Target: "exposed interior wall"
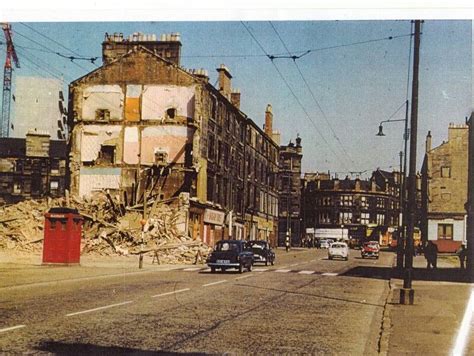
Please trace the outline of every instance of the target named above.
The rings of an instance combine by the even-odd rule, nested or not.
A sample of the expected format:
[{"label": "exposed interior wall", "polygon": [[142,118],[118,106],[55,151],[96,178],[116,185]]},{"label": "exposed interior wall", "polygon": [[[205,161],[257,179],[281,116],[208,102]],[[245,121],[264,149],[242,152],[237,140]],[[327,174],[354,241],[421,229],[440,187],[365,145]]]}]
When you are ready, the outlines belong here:
[{"label": "exposed interior wall", "polygon": [[[90,121],[92,120],[107,121],[112,120],[119,121],[123,119],[123,115],[124,93],[119,85],[92,85],[84,87],[82,94],[82,115],[81,119]],[[109,110],[109,117],[100,118],[98,114],[98,110]]]},{"label": "exposed interior wall", "polygon": [[138,122],[140,119],[140,100],[142,89],[142,85],[127,85],[126,90],[125,113],[125,120],[131,122]]},{"label": "exposed interior wall", "polygon": [[80,181],[79,185],[80,187],[79,194],[81,197],[89,195],[93,192],[105,189],[118,190],[120,186],[121,168],[107,168],[85,167],[81,167],[80,172]]},{"label": "exposed interior wall", "polygon": [[191,118],[191,120],[194,116],[195,86],[184,87],[169,85],[145,85],[144,87],[142,99],[142,120],[162,120],[171,119],[167,113],[168,109],[176,109],[176,116]]},{"label": "exposed interior wall", "polygon": [[192,136],[193,130],[185,126],[171,125],[167,125],[163,126],[153,126],[144,128],[141,134],[141,163],[147,165],[155,164],[155,153],[159,151],[163,151],[167,153],[168,159],[168,163],[184,163],[185,157],[185,150],[186,144],[192,142]]},{"label": "exposed interior wall", "polygon": [[122,160],[122,154],[121,133],[122,127],[115,125],[88,125],[83,128],[81,139],[81,162],[93,162],[97,164],[111,164],[111,162],[107,162],[101,161],[101,150],[103,146],[115,146],[115,155],[114,164],[119,164]]},{"label": "exposed interior wall", "polygon": [[139,164],[139,128],[135,126],[132,127],[125,127],[124,130],[124,148],[123,146],[124,154],[123,159],[124,163],[129,164]]}]

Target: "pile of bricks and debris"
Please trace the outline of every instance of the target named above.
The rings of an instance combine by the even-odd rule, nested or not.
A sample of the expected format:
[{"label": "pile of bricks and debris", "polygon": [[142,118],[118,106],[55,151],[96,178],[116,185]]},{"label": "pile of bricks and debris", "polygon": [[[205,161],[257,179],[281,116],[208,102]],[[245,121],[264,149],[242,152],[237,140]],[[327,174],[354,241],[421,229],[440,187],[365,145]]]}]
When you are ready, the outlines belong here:
[{"label": "pile of bricks and debris", "polygon": [[121,203],[118,196],[114,197],[106,192],[96,193],[93,198],[81,200],[74,197],[39,200],[28,200],[12,205],[0,206],[0,249],[15,252],[41,252],[43,247],[44,229],[44,214],[52,207],[62,207],[66,206],[77,209],[84,218],[83,227],[82,254],[109,255],[129,255],[143,253],[156,255],[161,263],[194,263],[198,255],[203,261],[211,250],[207,245],[198,240],[193,240],[186,231],[186,211],[179,202],[180,198],[171,199],[167,201],[149,200],[146,205],[146,212],[147,220],[143,218],[143,203],[126,207]]}]

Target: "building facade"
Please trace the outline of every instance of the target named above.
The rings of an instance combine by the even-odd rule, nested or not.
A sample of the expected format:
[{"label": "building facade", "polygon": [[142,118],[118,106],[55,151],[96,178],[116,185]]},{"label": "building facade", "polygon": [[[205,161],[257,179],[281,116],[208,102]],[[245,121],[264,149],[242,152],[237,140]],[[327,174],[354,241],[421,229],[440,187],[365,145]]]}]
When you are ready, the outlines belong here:
[{"label": "building facade", "polygon": [[15,203],[24,199],[50,197],[59,197],[64,196],[65,188],[65,183],[67,152],[66,142],[58,140],[50,140],[49,134],[36,131],[28,132],[25,138],[0,138],[0,204],[8,204]]},{"label": "building facade", "polygon": [[304,225],[304,229],[338,228],[347,229],[351,238],[358,239],[365,238],[368,226],[376,226],[385,230],[397,227],[399,223],[399,172],[388,172],[380,170],[374,171],[370,180],[353,179],[345,178],[346,179],[330,178],[330,174],[306,173],[303,182],[302,205]]},{"label": "building facade", "polygon": [[286,236],[290,236],[291,246],[300,246],[302,241],[302,231],[301,200],[302,193],[301,186],[301,163],[303,155],[302,153],[301,138],[297,136],[295,145],[291,142],[285,146],[280,146],[279,157],[279,229],[278,242],[280,246],[284,246],[285,242]]},{"label": "building facade", "polygon": [[455,252],[466,239],[466,216],[465,204],[467,200],[468,166],[468,138],[469,130],[467,125],[462,124],[458,125],[450,124],[448,130],[448,140],[436,148],[431,147],[432,133],[428,132],[426,139],[426,151],[422,169],[422,221],[421,225],[423,241],[432,241],[436,243],[440,252]]},{"label": "building facade", "polygon": [[67,136],[66,126],[67,114],[62,87],[63,85],[62,81],[52,78],[18,76],[15,81],[15,92],[13,102],[14,113],[10,131],[10,137],[21,138],[25,138],[27,133],[31,130],[35,130],[48,133],[53,140],[65,140]]},{"label": "building facade", "polygon": [[240,93],[231,88],[232,75],[224,64],[218,67],[218,87],[211,86],[206,70],[189,70],[180,66],[181,39],[178,34],[162,35],[158,41],[155,35],[134,34],[125,39],[121,34],[106,35],[103,47],[103,66],[70,84],[69,125],[71,129],[70,152],[70,183],[72,193],[83,197],[103,188],[118,192],[126,206],[148,199],[171,200],[180,196],[189,198],[189,234],[212,245],[221,238],[255,238],[275,240],[277,213],[271,205],[278,193],[276,184],[269,184],[272,171],[276,171],[278,147],[257,125],[240,110]]}]

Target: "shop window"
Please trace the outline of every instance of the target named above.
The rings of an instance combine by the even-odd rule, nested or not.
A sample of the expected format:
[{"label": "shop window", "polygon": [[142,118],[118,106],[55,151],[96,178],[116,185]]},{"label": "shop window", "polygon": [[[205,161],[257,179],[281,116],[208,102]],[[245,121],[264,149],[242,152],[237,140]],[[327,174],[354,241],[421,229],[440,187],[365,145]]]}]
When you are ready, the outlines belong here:
[{"label": "shop window", "polygon": [[452,240],[453,238],[453,224],[438,224],[438,240]]},{"label": "shop window", "polygon": [[59,189],[59,182],[57,181],[51,181],[50,184],[50,189],[51,191],[55,191]]}]

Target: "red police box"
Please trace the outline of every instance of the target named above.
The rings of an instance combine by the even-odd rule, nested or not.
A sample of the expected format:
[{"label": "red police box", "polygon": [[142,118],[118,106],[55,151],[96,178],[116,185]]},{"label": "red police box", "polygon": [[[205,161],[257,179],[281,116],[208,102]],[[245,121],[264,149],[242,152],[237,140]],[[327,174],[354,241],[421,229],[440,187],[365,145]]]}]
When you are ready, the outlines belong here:
[{"label": "red police box", "polygon": [[49,213],[45,213],[44,239],[43,244],[43,264],[80,264],[80,258],[81,236],[83,218],[76,209],[61,207],[50,208]]}]

